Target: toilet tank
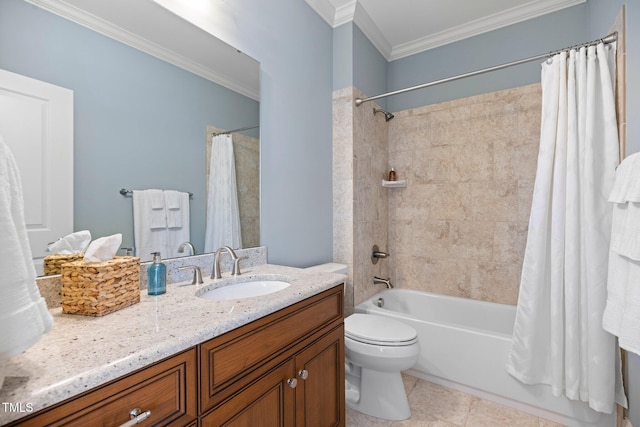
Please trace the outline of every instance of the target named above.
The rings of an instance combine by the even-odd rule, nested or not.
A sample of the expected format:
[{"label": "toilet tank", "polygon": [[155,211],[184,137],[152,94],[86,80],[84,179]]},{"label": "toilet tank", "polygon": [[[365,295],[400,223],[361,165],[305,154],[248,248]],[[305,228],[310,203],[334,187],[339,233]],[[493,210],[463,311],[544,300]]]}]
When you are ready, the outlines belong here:
[{"label": "toilet tank", "polygon": [[319,272],[334,273],[347,274],[348,270],[348,266],[343,264],[335,263],[326,263],[322,264],[313,266],[304,269],[310,272]]}]

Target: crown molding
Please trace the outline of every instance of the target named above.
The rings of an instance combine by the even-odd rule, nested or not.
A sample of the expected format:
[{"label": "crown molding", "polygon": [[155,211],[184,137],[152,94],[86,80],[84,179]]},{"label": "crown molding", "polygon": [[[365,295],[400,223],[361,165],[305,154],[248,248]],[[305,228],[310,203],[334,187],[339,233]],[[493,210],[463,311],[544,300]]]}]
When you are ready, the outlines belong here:
[{"label": "crown molding", "polygon": [[358,0],[353,0],[342,6],[336,7],[332,0],[305,0],[332,28],[351,21],[355,22],[371,42],[388,61],[395,60],[501,28],[586,2],[588,0],[533,0],[526,4],[440,32],[408,43],[392,46],[370,17]]},{"label": "crown molding", "polygon": [[358,2],[357,5],[354,16],[354,22],[383,56],[388,62],[392,53],[392,47],[366,11]]},{"label": "crown molding", "polygon": [[328,0],[306,0],[307,4],[319,15],[333,28],[335,28],[336,7]]},{"label": "crown molding", "polygon": [[348,22],[353,21],[356,15],[356,9],[361,7],[357,0],[353,0],[348,3],[341,6],[335,9],[334,20],[334,28]]},{"label": "crown molding", "polygon": [[586,0],[539,0],[476,20],[464,24],[436,34],[404,44],[394,46],[389,57],[390,61],[398,59],[451,43],[475,36],[537,17],[586,2]]},{"label": "crown molding", "polygon": [[260,93],[237,83],[221,75],[210,68],[182,56],[157,44],[145,39],[82,10],[58,0],[25,0],[28,2],[43,9],[90,29],[115,40],[146,53],[227,88],[255,100],[260,100]]}]

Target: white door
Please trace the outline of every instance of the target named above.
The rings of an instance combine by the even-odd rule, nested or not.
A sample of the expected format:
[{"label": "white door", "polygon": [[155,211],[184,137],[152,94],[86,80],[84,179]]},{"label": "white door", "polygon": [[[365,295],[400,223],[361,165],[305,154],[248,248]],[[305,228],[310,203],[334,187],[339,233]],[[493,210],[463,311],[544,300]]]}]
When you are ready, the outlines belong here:
[{"label": "white door", "polygon": [[0,133],[10,148],[18,164],[22,180],[24,195],[26,224],[37,273],[42,274],[43,259],[47,254],[47,244],[73,232],[73,91],[0,69]]}]

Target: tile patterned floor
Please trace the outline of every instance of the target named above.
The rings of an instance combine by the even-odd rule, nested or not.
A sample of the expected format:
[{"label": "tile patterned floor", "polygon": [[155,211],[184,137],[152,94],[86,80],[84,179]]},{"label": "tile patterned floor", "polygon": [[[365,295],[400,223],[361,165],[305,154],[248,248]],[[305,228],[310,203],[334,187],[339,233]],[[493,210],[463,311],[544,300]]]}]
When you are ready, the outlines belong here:
[{"label": "tile patterned floor", "polygon": [[411,418],[407,420],[394,422],[367,416],[347,407],[346,420],[346,427],[561,427],[561,425],[514,409],[436,384],[409,376],[403,375],[404,380],[412,412]]}]

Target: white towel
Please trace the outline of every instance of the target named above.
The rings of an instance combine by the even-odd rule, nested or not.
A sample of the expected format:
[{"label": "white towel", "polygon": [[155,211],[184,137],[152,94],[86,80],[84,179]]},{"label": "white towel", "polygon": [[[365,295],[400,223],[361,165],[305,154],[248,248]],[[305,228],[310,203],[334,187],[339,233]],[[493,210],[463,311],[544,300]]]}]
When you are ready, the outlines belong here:
[{"label": "white towel", "polygon": [[168,232],[166,253],[165,257],[178,257],[186,255],[178,252],[179,246],[185,242],[190,241],[190,206],[189,193],[170,190],[165,190],[165,198],[167,210],[167,220]]},{"label": "white towel", "polygon": [[609,256],[609,265],[607,285],[607,300],[603,316],[603,328],[618,337],[620,347],[640,355],[640,202],[640,171],[640,152],[626,158],[618,167],[616,171],[616,179],[608,201],[613,202],[612,231]]},{"label": "white towel", "polygon": [[[166,215],[168,228],[182,228],[184,223],[189,224],[189,193],[181,192],[170,190],[165,190]],[[186,219],[185,216],[185,211],[186,213]]]},{"label": "white towel", "polygon": [[163,194],[162,190],[144,190],[140,191],[134,190],[133,195],[134,238],[135,250],[136,255],[144,262],[152,260],[151,252],[161,252],[162,257],[167,257],[167,245],[168,231],[166,227],[166,216],[164,206],[164,196],[162,196],[163,204],[163,209],[158,211],[161,212],[164,222],[161,227],[157,226],[159,221],[154,212],[158,210],[152,209],[152,200],[153,191],[158,191]]},{"label": "white towel", "polygon": [[43,334],[49,331],[53,325],[53,319],[47,308],[45,301],[40,294],[35,281],[36,276],[24,218],[24,205],[21,180],[15,159],[4,141],[0,136],[0,243],[0,314],[0,362],[25,351],[41,338]]},{"label": "white towel", "polygon": [[162,229],[167,227],[166,211],[165,206],[164,193],[162,190],[150,189],[143,192],[144,197],[148,198],[148,206],[146,210],[146,215],[149,215],[149,221],[148,225],[150,229]]}]

